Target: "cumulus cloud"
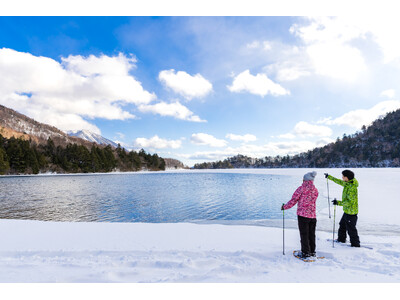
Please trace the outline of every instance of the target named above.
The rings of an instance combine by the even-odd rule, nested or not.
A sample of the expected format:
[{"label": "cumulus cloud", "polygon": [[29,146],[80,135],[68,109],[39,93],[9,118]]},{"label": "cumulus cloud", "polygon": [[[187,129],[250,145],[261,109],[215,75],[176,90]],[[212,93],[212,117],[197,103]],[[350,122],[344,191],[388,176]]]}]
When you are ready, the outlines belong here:
[{"label": "cumulus cloud", "polygon": [[278,136],[279,138],[288,139],[295,139],[296,137],[295,135],[291,133],[286,133],[288,134],[283,134]]},{"label": "cumulus cloud", "polygon": [[290,92],[278,84],[269,79],[266,74],[260,73],[255,76],[251,74],[249,70],[246,70],[235,77],[231,86],[226,86],[230,91],[235,93],[246,92],[264,97],[269,94],[274,96],[278,96],[289,95]]},{"label": "cumulus cloud", "polygon": [[322,122],[329,125],[344,125],[355,128],[360,129],[363,125],[367,126],[371,124],[375,120],[381,116],[383,116],[390,112],[394,111],[400,108],[400,101],[396,100],[391,100],[387,101],[381,102],[369,109],[362,109],[354,110],[344,114],[339,117],[334,119],[330,118],[326,118],[320,121],[322,124]]},{"label": "cumulus cloud", "polygon": [[305,141],[281,142],[271,142],[264,145],[251,145],[245,144],[238,147],[228,147],[222,150],[210,151],[202,151],[196,152],[192,154],[182,155],[184,157],[188,159],[195,160],[201,160],[212,161],[221,160],[240,154],[248,156],[254,158],[261,158],[266,156],[287,155],[292,155],[297,154],[311,150],[317,147],[323,146],[327,144],[332,141],[327,139],[328,140],[321,140],[317,142]]},{"label": "cumulus cloud", "polygon": [[155,104],[141,105],[138,106],[139,111],[143,112],[148,113],[158,114],[162,116],[168,116],[183,120],[195,122],[207,122],[199,117],[195,115],[186,107],[178,102],[172,103],[160,102]]},{"label": "cumulus cloud", "polygon": [[383,19],[378,16],[372,16],[359,15],[349,17],[345,16],[337,17],[313,17],[307,18],[307,24],[295,24],[290,28],[290,32],[298,37],[303,41],[306,52],[310,58],[316,73],[318,74],[346,80],[354,80],[368,69],[364,57],[365,53],[362,53],[355,42],[362,40],[371,42],[377,46],[376,49],[382,53],[383,63],[400,62],[400,45],[395,37],[396,35],[396,30],[400,25],[400,20],[395,16],[386,16]]},{"label": "cumulus cloud", "polygon": [[361,53],[357,48],[342,44],[333,42],[320,43],[307,46],[307,52],[315,69],[315,73],[320,75],[329,76],[338,79],[345,79],[351,81],[357,79],[361,74],[367,70],[367,68],[363,57]]},{"label": "cumulus cloud", "polygon": [[304,76],[308,76],[311,75],[311,72],[305,69],[304,70],[302,66],[291,66],[287,67],[284,67],[280,68],[277,72],[277,79],[280,81],[292,81]]},{"label": "cumulus cloud", "polygon": [[255,141],[257,140],[256,136],[251,134],[239,135],[233,134],[229,133],[231,134],[227,134],[226,137],[227,138],[234,141],[246,142],[250,142]]},{"label": "cumulus cloud", "polygon": [[385,90],[381,92],[380,96],[382,97],[386,97],[390,99],[393,99],[395,95],[395,90],[393,89],[387,89],[389,90]]},{"label": "cumulus cloud", "polygon": [[212,90],[212,84],[207,80],[200,74],[193,75],[193,76],[183,71],[179,71],[175,72],[175,69],[169,70],[164,70],[159,73],[159,80],[167,87],[174,91],[175,93],[179,94],[188,100],[195,98],[200,98],[204,97],[209,94]]},{"label": "cumulus cloud", "polygon": [[309,18],[309,24],[305,25],[294,24],[289,31],[300,38],[305,43],[305,51],[309,57],[315,73],[321,75],[332,77],[337,79],[354,80],[367,69],[363,56],[359,49],[349,44],[354,39],[364,37],[365,31],[363,30],[353,22],[348,22],[349,20],[341,18],[320,17],[316,18]]},{"label": "cumulus cloud", "polygon": [[134,146],[138,148],[163,149],[166,148],[176,149],[180,148],[182,143],[181,140],[172,140],[162,139],[156,135],[149,139],[145,138],[136,138],[134,142]]},{"label": "cumulus cloud", "polygon": [[63,130],[74,130],[87,129],[96,133],[100,133],[99,129],[86,119],[102,118],[112,120],[123,120],[135,118],[133,114],[124,110],[123,105],[132,104],[136,105],[147,104],[156,99],[155,94],[144,90],[140,82],[129,73],[135,66],[136,61],[134,57],[121,54],[111,57],[105,55],[84,57],[80,56],[70,56],[61,59],[61,63],[50,58],[40,57],[6,48],[1,48],[0,53],[0,100],[3,104],[40,121],[57,127]]},{"label": "cumulus cloud", "polygon": [[246,45],[246,48],[251,49],[261,49],[267,51],[271,50],[272,48],[272,43],[269,41],[260,41],[256,40]]},{"label": "cumulus cloud", "polygon": [[319,137],[330,136],[332,135],[332,131],[329,127],[317,125],[313,125],[303,121],[301,121],[296,124],[294,128],[294,132],[296,135],[305,136],[314,136]]},{"label": "cumulus cloud", "polygon": [[196,134],[192,134],[191,138],[191,142],[194,144],[198,145],[202,145],[214,147],[225,147],[227,144],[228,143],[224,140],[218,139],[211,135],[204,133],[198,133]]}]

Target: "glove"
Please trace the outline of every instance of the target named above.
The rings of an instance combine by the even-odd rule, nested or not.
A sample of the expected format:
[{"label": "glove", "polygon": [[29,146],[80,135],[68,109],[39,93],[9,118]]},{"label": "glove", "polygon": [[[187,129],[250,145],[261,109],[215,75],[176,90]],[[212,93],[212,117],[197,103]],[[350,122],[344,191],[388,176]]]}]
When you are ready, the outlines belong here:
[{"label": "glove", "polygon": [[281,210],[285,210],[284,207],[284,203],[283,205],[282,203]]},{"label": "glove", "polygon": [[338,201],[335,199],[332,201],[333,205],[338,205]]},{"label": "glove", "polygon": [[328,173],[324,173],[326,179],[328,176],[330,175]]}]

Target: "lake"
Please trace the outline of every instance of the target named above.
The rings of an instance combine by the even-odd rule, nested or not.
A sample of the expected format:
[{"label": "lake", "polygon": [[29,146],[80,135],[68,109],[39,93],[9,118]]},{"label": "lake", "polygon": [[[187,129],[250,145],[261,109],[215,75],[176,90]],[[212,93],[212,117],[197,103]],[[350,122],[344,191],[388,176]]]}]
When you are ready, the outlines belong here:
[{"label": "lake", "polygon": [[[151,172],[71,175],[7,176],[0,177],[0,218],[52,221],[118,222],[188,222],[222,220],[238,221],[247,220],[282,219],[281,204],[288,201],[297,187],[302,183],[302,177],[285,175],[231,173],[227,172],[194,172]],[[285,212],[285,218],[296,219],[296,209]]]}]

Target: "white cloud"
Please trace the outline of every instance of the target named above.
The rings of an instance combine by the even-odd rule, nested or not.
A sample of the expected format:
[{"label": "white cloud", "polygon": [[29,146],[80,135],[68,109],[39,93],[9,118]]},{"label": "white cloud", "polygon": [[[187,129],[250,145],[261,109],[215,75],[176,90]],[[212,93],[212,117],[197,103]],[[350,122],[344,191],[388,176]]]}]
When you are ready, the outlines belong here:
[{"label": "white cloud", "polygon": [[275,96],[289,95],[291,93],[280,85],[274,82],[268,78],[266,74],[259,73],[255,76],[250,74],[250,70],[246,70],[235,77],[231,86],[228,86],[228,89],[232,92],[238,93],[241,92],[248,92],[253,94],[262,96],[263,97],[268,94]]},{"label": "white cloud", "polygon": [[261,49],[267,51],[271,50],[273,48],[272,43],[273,42],[268,41],[264,41],[262,42],[257,40],[253,41],[253,42],[246,45],[246,48],[251,49]]},{"label": "white cloud", "polygon": [[134,67],[135,59],[122,54],[112,57],[102,55],[98,57],[92,55],[88,57],[74,56],[63,58],[61,63],[46,57],[40,57],[6,48],[1,48],[0,53],[0,75],[3,79],[0,83],[0,99],[1,103],[29,116],[34,118],[38,121],[50,124],[64,130],[75,130],[86,129],[100,134],[99,128],[84,119],[102,118],[112,120],[122,120],[136,118],[133,114],[123,109],[125,104],[146,104],[156,99],[155,95],[143,89],[140,82],[128,73]]},{"label": "white cloud", "polygon": [[290,28],[290,32],[301,38],[305,45],[305,51],[310,58],[311,62],[316,74],[352,81],[356,79],[360,75],[367,70],[366,63],[360,50],[349,43],[355,39],[360,38],[364,38],[366,32],[361,27],[345,18],[317,17],[319,18],[309,18],[310,24],[303,26],[296,24]]},{"label": "white cloud", "polygon": [[212,84],[207,80],[200,74],[197,74],[193,76],[183,71],[179,71],[175,73],[174,69],[169,70],[164,70],[159,73],[159,80],[176,93],[181,95],[188,100],[195,98],[200,98],[204,97],[209,94],[212,90]]},{"label": "white cloud", "polygon": [[313,125],[303,121],[301,121],[296,124],[294,128],[294,132],[296,135],[305,136],[317,136],[319,137],[330,136],[332,135],[332,131],[329,127],[316,125]]},{"label": "white cloud", "polygon": [[178,102],[173,103],[159,102],[160,103],[145,105],[139,105],[138,108],[141,112],[149,113],[158,114],[162,116],[168,116],[183,120],[195,122],[207,122],[204,120],[200,119],[200,117],[195,115],[186,107]]},{"label": "white cloud", "polygon": [[316,74],[332,77],[338,79],[345,79],[351,81],[357,79],[357,77],[367,70],[365,62],[359,50],[353,47],[336,43],[317,43],[319,44],[314,44],[307,47],[307,52],[315,69]]},{"label": "white cloud", "polygon": [[273,142],[263,145],[242,145],[239,147],[228,147],[223,150],[209,151],[204,151],[196,152],[192,154],[183,155],[181,156],[191,160],[201,160],[212,161],[221,160],[240,154],[248,156],[254,158],[262,158],[266,156],[287,155],[292,155],[297,154],[311,150],[316,147],[320,147],[326,145],[333,140],[321,140],[316,143],[308,141],[279,142]]},{"label": "white cloud", "polygon": [[227,138],[234,141],[249,142],[256,141],[257,139],[255,135],[249,134],[241,135],[231,134],[227,134],[226,137]]},{"label": "white cloud", "polygon": [[290,81],[295,80],[301,77],[311,75],[311,73],[309,71],[305,70],[300,67],[296,66],[292,66],[294,67],[288,67],[282,68],[277,71],[277,77],[278,81]]},{"label": "white cloud", "polygon": [[393,89],[387,89],[389,90],[382,91],[380,95],[381,97],[383,97],[381,96],[386,97],[390,99],[393,99],[395,95],[395,90]]},{"label": "white cloud", "polygon": [[92,55],[85,57],[79,55],[75,56],[70,56],[66,58],[62,58],[62,63],[66,69],[70,70],[78,74],[86,76],[100,75],[104,74],[120,76],[125,76],[131,69],[135,67],[135,63],[137,62],[136,58],[131,55],[128,57],[121,53],[118,54],[120,55],[111,57],[104,55],[100,55],[99,57]]},{"label": "white cloud", "polygon": [[267,51],[272,49],[272,43],[268,41],[264,41],[263,44],[263,49]]},{"label": "white cloud", "polygon": [[176,149],[180,148],[182,143],[181,140],[169,140],[160,138],[156,135],[149,139],[145,138],[136,138],[134,142],[134,146],[140,148],[160,149],[169,148]]},{"label": "white cloud", "polygon": [[246,45],[247,48],[251,49],[255,49],[260,47],[260,42],[256,40],[257,41],[253,41],[253,42]]},{"label": "white cloud", "polygon": [[400,108],[400,101],[396,100],[391,100],[387,101],[381,102],[369,109],[360,109],[348,112],[337,118],[333,119],[327,119],[323,120],[324,123],[330,125],[344,125],[355,128],[360,129],[363,125],[368,126],[375,120],[381,116],[384,116],[386,113],[394,111]]},{"label": "white cloud", "polygon": [[227,145],[227,142],[224,140],[218,139],[211,135],[203,133],[198,133],[196,134],[192,134],[191,138],[191,142],[194,144],[198,145],[202,145],[214,147],[223,147]]},{"label": "white cloud", "polygon": [[[308,24],[304,25],[296,24],[290,28],[290,32],[299,37],[303,42],[317,74],[328,76],[341,79],[354,80],[368,70],[366,61],[364,58],[372,48],[378,50],[382,55],[384,63],[400,63],[400,44],[397,38],[397,30],[400,26],[400,19],[396,16],[386,15],[383,18],[378,15],[372,16],[359,14],[359,15],[335,17],[313,17],[307,18]],[[359,41],[367,42],[369,46],[360,47]]]},{"label": "white cloud", "polygon": [[288,134],[283,134],[278,136],[279,138],[288,139],[295,139],[296,137],[295,135],[291,133],[286,133]]}]

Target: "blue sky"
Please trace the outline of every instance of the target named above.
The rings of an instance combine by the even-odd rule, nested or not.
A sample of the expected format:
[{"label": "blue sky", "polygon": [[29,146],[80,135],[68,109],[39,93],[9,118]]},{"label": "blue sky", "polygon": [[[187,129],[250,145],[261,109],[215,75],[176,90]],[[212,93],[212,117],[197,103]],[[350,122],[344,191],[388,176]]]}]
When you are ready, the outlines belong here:
[{"label": "blue sky", "polygon": [[332,142],[345,133],[352,134],[381,115],[400,107],[398,84],[400,76],[400,43],[396,30],[400,22],[395,18],[366,18],[362,17],[164,17],[0,17],[0,76],[5,79],[0,84],[0,103],[42,122],[51,124],[63,130],[87,129],[98,133],[131,149],[144,149],[162,156],[176,158],[190,166],[198,162],[219,160],[239,153],[255,157],[295,154]]}]

